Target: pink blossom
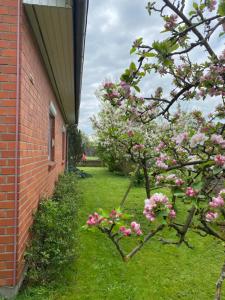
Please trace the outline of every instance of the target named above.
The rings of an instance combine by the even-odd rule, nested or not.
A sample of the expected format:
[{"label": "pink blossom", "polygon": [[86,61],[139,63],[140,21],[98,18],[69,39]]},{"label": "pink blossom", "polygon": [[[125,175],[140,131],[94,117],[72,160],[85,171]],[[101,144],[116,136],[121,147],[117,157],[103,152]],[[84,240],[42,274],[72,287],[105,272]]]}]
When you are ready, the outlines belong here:
[{"label": "pink blossom", "polygon": [[195,190],[191,187],[187,187],[186,191],[186,195],[190,197],[195,197],[198,193],[199,192]]},{"label": "pink blossom", "polygon": [[103,221],[104,218],[100,217],[98,213],[95,212],[94,214],[90,215],[89,216],[89,217],[86,223],[88,226],[95,226],[99,224]]},{"label": "pink blossom", "polygon": [[184,184],[184,181],[183,180],[178,178],[178,179],[175,180],[175,184],[178,186],[180,186]]},{"label": "pink blossom", "polygon": [[216,165],[221,166],[223,167],[225,164],[225,156],[224,156],[220,154],[219,154],[215,156],[214,160],[216,164]]},{"label": "pink blossom", "polygon": [[168,18],[167,16],[166,24],[164,25],[166,30],[172,30],[176,25],[176,23],[178,16],[174,14],[170,15]]},{"label": "pink blossom", "polygon": [[173,159],[172,162],[173,165],[176,165],[177,164],[177,160]]},{"label": "pink blossom", "polygon": [[140,228],[140,224],[136,223],[138,222],[133,221],[132,223],[131,221],[131,227],[135,232],[139,230]]},{"label": "pink blossom", "polygon": [[140,229],[135,233],[139,236],[143,234],[143,233]]},{"label": "pink blossom", "polygon": [[162,175],[157,175],[156,178],[156,184],[158,184],[166,178]]},{"label": "pink blossom", "polygon": [[216,197],[213,197],[211,202],[209,202],[209,206],[213,208],[223,207],[225,203],[222,197],[220,196]]},{"label": "pink blossom", "polygon": [[222,145],[225,145],[225,141],[221,135],[213,134],[211,137],[211,141],[216,144],[224,146]]},{"label": "pink blossom", "polygon": [[113,219],[118,218],[121,216],[121,213],[119,213],[115,210],[112,210],[109,216],[109,217]]},{"label": "pink blossom", "polygon": [[155,149],[156,152],[160,152],[160,150],[164,149],[166,145],[165,144],[165,143],[161,141],[157,147]]},{"label": "pink blossom", "polygon": [[114,84],[111,82],[107,82],[109,83],[105,83],[104,86],[105,89],[109,89],[114,87]]},{"label": "pink blossom", "polygon": [[142,235],[142,232],[140,228],[140,224],[136,223],[138,222],[133,221],[132,223],[131,221],[131,227],[134,232],[139,236]]},{"label": "pink blossom", "polygon": [[149,221],[153,222],[155,219],[156,218],[154,213],[153,212],[145,213],[144,211],[144,214]]},{"label": "pink blossom", "polygon": [[130,236],[131,234],[132,233],[130,228],[127,229],[125,226],[121,226],[119,230],[124,236]]},{"label": "pink blossom", "polygon": [[175,174],[169,174],[166,178],[166,180],[171,181],[173,181],[177,178]]},{"label": "pink blossom", "polygon": [[140,150],[144,149],[144,145],[142,144],[137,144],[133,146],[133,149],[137,151]]},{"label": "pink blossom", "polygon": [[122,81],[121,80],[120,85],[127,94],[131,93],[130,92],[130,85],[126,82],[124,81]]},{"label": "pink blossom", "polygon": [[190,140],[190,144],[191,148],[193,148],[197,146],[198,145],[204,145],[204,142],[209,138],[203,133],[198,133],[194,135],[193,135]]},{"label": "pink blossom", "polygon": [[169,201],[168,197],[161,193],[154,193],[150,198],[145,200],[145,204],[143,213],[148,220],[152,222],[155,220],[156,216],[156,212],[157,212],[159,208],[164,209],[169,209],[171,213],[171,216],[169,214],[169,217],[173,216],[175,217],[174,214],[172,207],[172,205]]},{"label": "pink blossom", "polygon": [[180,145],[184,142],[188,140],[188,133],[186,132],[184,132],[177,135],[177,136],[172,139],[177,143],[175,144]]},{"label": "pink blossom", "polygon": [[155,193],[150,199],[150,201],[154,203],[154,202],[157,203],[167,203],[168,201],[168,197],[161,193]]},{"label": "pink blossom", "polygon": [[169,217],[172,218],[176,218],[176,214],[175,210],[171,209],[169,213]]},{"label": "pink blossom", "polygon": [[162,169],[167,169],[168,167],[168,166],[164,161],[168,159],[168,158],[165,154],[161,153],[159,158],[158,156],[156,159],[156,163],[157,167],[161,168]]},{"label": "pink blossom", "polygon": [[210,12],[211,12],[216,9],[217,0],[216,2],[216,0],[209,0],[207,6]]},{"label": "pink blossom", "polygon": [[216,212],[208,211],[206,215],[205,214],[205,218],[207,222],[211,222],[218,217],[218,213]]},{"label": "pink blossom", "polygon": [[134,136],[134,132],[131,130],[130,129],[127,133],[129,137],[133,137]]},{"label": "pink blossom", "polygon": [[168,165],[163,162],[159,159],[157,159],[156,163],[157,167],[159,167],[161,169],[168,169]]}]

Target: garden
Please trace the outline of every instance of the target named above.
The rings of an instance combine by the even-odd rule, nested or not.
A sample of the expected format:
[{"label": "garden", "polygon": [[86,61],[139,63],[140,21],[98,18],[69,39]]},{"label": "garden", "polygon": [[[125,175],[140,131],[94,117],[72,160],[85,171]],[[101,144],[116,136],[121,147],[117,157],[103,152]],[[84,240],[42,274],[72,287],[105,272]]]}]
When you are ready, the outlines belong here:
[{"label": "garden", "polygon": [[[31,279],[38,281],[39,273],[51,271],[50,257],[53,263],[52,274],[42,280],[44,285],[25,289],[17,299],[83,299],[186,299],[223,299],[225,295],[222,287],[225,276],[224,249],[225,235],[225,85],[225,49],[216,46],[223,40],[225,32],[225,1],[175,1],[164,0],[155,2],[149,1],[146,8],[150,16],[157,13],[163,21],[163,28],[159,28],[159,39],[149,44],[140,37],[134,41],[130,51],[132,61],[118,81],[105,80],[96,92],[101,104],[101,111],[91,119],[97,140],[98,155],[107,168],[85,168],[82,176],[76,175],[77,189],[74,193],[74,219],[66,206],[60,206],[59,220],[67,220],[67,214],[71,222],[69,234],[63,231],[64,237],[61,242],[56,238],[58,252],[46,250],[28,253],[30,261]],[[72,194],[69,188],[74,183],[68,183],[67,189],[57,195],[55,200],[63,203],[64,196],[71,205]],[[151,94],[145,87],[157,76],[159,84]],[[67,266],[57,261],[63,251],[70,262]],[[54,287],[46,285],[52,275],[59,278]],[[42,252],[41,264],[37,264],[35,256]],[[54,225],[54,217],[46,226],[51,229]],[[204,110],[205,105],[210,105],[210,114]],[[70,257],[68,249],[74,252],[74,260]],[[73,241],[67,239],[70,235],[74,237]],[[47,246],[45,236],[43,245]],[[80,192],[82,197],[76,198]],[[53,211],[58,209],[54,206]]]},{"label": "garden", "polygon": [[[75,252],[75,259],[72,266],[65,268],[61,275],[56,277],[54,284],[42,285],[38,284],[34,287],[26,287],[16,299],[21,300],[32,299],[36,300],[71,299],[117,299],[121,300],[128,299],[136,300],[143,299],[202,299],[206,300],[213,299],[215,291],[215,282],[220,272],[220,266],[224,256],[223,247],[215,240],[208,238],[199,240],[195,234],[189,233],[188,238],[195,246],[193,250],[188,248],[184,245],[180,247],[161,245],[155,240],[150,243],[132,260],[125,265],[110,242],[106,240],[103,234],[99,232],[94,237],[88,232],[81,229],[90,211],[94,210],[96,205],[106,210],[109,205],[113,207],[118,205],[130,180],[124,176],[115,175],[104,168],[81,168],[92,177],[78,180],[81,197],[79,201],[78,217],[76,229]],[[135,206],[136,214],[142,215],[142,200],[145,195],[145,188],[136,185],[130,193],[125,210],[131,214]],[[127,240],[128,247],[131,241]]]}]

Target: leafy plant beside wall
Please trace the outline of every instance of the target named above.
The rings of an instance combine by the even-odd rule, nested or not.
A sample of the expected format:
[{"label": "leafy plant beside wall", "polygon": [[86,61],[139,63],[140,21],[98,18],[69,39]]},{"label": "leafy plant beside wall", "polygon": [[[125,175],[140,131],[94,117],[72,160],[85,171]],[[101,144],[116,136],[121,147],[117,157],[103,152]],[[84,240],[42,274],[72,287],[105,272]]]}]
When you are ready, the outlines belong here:
[{"label": "leafy plant beside wall", "polygon": [[40,204],[40,206],[34,217],[34,223],[31,229],[31,242],[28,248],[25,259],[28,266],[27,281],[31,284],[41,283],[43,284],[48,283],[60,278],[64,271],[74,259],[75,255],[75,232],[77,208],[79,200],[79,194],[77,190],[76,177],[73,173],[68,173],[60,177],[53,196],[51,199],[43,199]]}]

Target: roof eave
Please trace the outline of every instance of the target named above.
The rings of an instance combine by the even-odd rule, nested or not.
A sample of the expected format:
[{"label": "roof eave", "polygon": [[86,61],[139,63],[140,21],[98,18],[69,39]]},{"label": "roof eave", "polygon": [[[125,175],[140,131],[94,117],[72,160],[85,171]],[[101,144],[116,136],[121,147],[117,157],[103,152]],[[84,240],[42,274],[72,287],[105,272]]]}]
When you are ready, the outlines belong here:
[{"label": "roof eave", "polygon": [[75,91],[75,123],[78,124],[79,118],[79,112],[81,97],[82,80],[83,68],[84,54],[85,46],[85,42],[87,23],[88,8],[89,4],[89,0],[74,0],[73,3],[73,15],[74,37],[74,71],[75,85],[74,83]]}]

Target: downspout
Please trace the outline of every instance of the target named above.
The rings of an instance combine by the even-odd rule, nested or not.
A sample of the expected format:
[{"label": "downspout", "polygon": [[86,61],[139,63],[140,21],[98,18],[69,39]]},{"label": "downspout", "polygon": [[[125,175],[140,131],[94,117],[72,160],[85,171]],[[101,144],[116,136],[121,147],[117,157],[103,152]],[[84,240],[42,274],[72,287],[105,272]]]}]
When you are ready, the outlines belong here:
[{"label": "downspout", "polygon": [[18,190],[19,168],[19,114],[20,102],[19,104],[20,96],[20,26],[21,4],[21,0],[18,0],[17,9],[17,49],[16,72],[17,76],[16,83],[16,134],[15,157],[15,188],[14,209],[14,242],[13,263],[13,285],[15,286],[17,283],[17,238],[18,216]]}]

